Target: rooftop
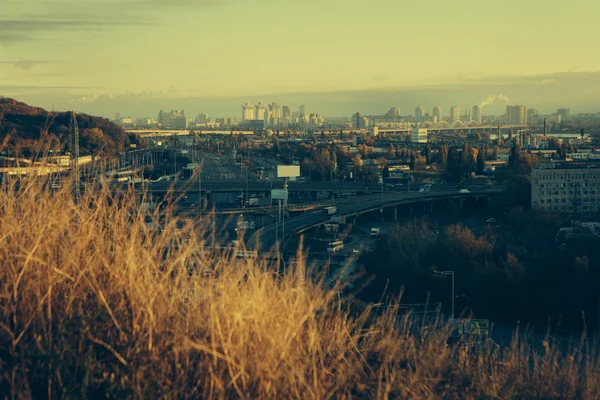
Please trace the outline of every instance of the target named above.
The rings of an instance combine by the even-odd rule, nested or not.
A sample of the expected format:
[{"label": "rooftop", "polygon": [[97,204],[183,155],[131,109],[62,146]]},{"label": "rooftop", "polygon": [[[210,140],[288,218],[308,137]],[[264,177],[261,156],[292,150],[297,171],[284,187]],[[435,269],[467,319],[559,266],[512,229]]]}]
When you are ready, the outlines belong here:
[{"label": "rooftop", "polygon": [[600,168],[600,160],[562,161],[564,160],[555,160],[553,161],[548,161],[535,163],[534,169],[581,169]]}]

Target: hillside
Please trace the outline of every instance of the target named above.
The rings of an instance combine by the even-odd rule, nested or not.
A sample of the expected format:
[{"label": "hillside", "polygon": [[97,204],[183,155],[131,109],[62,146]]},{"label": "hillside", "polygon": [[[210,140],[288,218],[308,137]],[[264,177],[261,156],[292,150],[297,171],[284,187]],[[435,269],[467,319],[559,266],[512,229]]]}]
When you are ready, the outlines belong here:
[{"label": "hillside", "polygon": [[[41,150],[66,150],[69,129],[70,113],[66,112],[49,112],[41,108],[30,106],[12,99],[0,97],[0,142],[3,144],[9,134],[10,136],[6,144],[11,151],[17,151],[23,156],[28,157]],[[139,139],[134,135],[129,135],[120,127],[104,118],[82,114],[78,114],[77,119],[80,130],[80,151],[83,156],[88,154],[106,156],[113,155],[128,148],[130,144],[139,144]],[[47,135],[41,133],[47,131]]]},{"label": "hillside", "polygon": [[31,182],[20,191],[0,189],[0,350],[0,398],[235,399],[573,399],[599,399],[600,387],[600,363],[595,347],[575,343],[570,352],[564,352],[550,335],[541,344],[516,335],[512,344],[501,349],[492,342],[447,344],[450,330],[442,321],[419,319],[400,314],[398,304],[393,301],[383,307],[370,306],[339,295],[340,285],[331,290],[309,278],[322,273],[322,265],[306,271],[301,257],[282,274],[264,260],[239,258],[217,245],[211,251],[202,231],[216,226],[208,214],[179,225],[171,214],[161,233],[152,234],[136,204],[137,193],[129,190],[117,203],[109,188],[86,191],[79,205],[72,202],[68,185],[54,193],[43,190],[44,185]]}]

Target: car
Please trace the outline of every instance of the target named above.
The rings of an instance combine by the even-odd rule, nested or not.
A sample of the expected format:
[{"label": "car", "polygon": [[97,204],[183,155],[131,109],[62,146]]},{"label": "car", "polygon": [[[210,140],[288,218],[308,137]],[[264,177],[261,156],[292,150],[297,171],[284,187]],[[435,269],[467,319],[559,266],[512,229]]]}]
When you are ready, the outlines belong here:
[{"label": "car", "polygon": [[352,253],[356,254],[361,252],[360,251],[360,250],[355,248],[356,249],[352,249]]},{"label": "car", "polygon": [[460,193],[464,194],[469,193],[471,192],[467,189],[463,188],[464,189],[460,189],[459,192]]}]

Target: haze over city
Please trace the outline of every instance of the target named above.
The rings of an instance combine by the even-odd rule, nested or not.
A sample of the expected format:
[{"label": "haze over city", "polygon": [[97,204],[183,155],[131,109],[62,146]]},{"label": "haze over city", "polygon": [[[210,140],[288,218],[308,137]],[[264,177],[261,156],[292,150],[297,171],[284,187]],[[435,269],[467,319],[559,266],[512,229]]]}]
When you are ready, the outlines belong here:
[{"label": "haze over city", "polygon": [[249,0],[0,0],[0,399],[124,398],[159,399],[600,399],[600,65],[599,0],[546,1]]},{"label": "haze over city", "polygon": [[[348,116],[357,111],[369,114],[381,113],[395,105],[407,111],[419,104],[429,109],[438,104],[447,109],[454,104],[470,107],[492,94],[503,93],[516,104],[528,104],[545,113],[566,105],[578,112],[596,112],[595,101],[600,94],[600,53],[588,50],[597,47],[596,20],[600,5],[592,0],[570,2],[566,11],[542,1],[519,2],[514,0],[485,4],[471,0],[455,4],[444,1],[407,5],[397,1],[298,1],[293,3],[264,0],[253,1],[157,0],[80,1],[76,0],[7,0],[0,11],[0,94],[45,107],[113,116],[116,110],[131,116],[155,115],[160,108],[176,108],[225,116],[239,114],[239,104],[276,101],[296,108],[302,103],[326,116]],[[501,114],[504,103],[490,110]]]}]

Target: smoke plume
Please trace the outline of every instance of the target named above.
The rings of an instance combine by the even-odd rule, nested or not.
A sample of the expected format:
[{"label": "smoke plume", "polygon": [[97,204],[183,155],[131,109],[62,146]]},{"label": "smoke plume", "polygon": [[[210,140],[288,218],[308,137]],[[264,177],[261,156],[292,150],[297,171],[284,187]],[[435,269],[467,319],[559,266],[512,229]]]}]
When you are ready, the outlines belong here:
[{"label": "smoke plume", "polygon": [[503,94],[495,94],[493,95],[489,95],[486,99],[479,103],[480,107],[484,107],[497,101],[502,101],[507,103],[508,105],[509,101],[508,97]]}]

